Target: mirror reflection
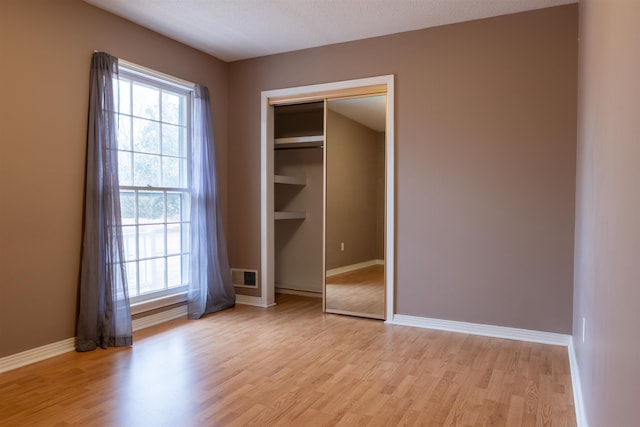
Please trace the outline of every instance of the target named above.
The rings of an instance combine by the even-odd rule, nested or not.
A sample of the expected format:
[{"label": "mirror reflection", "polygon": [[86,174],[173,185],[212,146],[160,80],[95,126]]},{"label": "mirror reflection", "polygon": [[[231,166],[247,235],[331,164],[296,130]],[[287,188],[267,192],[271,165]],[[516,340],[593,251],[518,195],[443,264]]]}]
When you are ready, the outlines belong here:
[{"label": "mirror reflection", "polygon": [[385,307],[385,243],[384,239],[385,209],[385,160],[386,96],[379,95],[327,101],[325,141],[326,160],[325,291],[325,310],[329,312],[384,319]]}]

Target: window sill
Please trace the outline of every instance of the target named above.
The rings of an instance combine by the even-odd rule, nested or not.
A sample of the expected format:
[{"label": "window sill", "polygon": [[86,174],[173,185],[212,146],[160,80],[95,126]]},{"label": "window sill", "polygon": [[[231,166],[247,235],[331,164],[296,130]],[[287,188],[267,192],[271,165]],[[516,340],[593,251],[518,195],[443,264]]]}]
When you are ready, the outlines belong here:
[{"label": "window sill", "polygon": [[187,292],[182,292],[176,294],[165,296],[134,303],[132,303],[130,307],[131,311],[131,315],[134,315],[169,306],[175,304],[181,303],[187,301]]}]

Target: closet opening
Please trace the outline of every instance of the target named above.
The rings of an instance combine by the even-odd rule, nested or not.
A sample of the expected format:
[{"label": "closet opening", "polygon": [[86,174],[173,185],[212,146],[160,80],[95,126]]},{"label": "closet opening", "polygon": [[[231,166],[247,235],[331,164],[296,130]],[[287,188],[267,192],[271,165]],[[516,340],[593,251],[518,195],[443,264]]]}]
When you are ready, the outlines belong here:
[{"label": "closet opening", "polygon": [[[252,303],[265,307],[275,305],[275,291],[322,297],[323,311],[392,320],[394,310],[395,245],[394,226],[394,75],[267,91],[262,93],[261,184],[261,251],[260,294]],[[381,297],[377,313],[361,312],[339,304],[347,300],[343,293],[330,294],[326,285],[341,284],[339,279],[350,283],[360,277],[371,277],[372,272],[384,284],[379,289]],[[373,113],[374,103],[378,111],[377,125],[362,118]],[[368,236],[378,232],[380,236],[367,240]]]}]

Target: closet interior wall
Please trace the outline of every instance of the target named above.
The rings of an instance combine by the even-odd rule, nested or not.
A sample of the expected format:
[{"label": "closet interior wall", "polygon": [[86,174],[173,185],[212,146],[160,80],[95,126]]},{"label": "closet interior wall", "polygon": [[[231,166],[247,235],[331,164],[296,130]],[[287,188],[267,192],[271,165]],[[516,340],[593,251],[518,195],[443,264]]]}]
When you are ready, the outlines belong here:
[{"label": "closet interior wall", "polygon": [[[274,155],[275,186],[274,197],[275,218],[274,233],[275,277],[276,291],[299,291],[322,295],[323,275],[323,194],[324,188],[323,165],[324,102],[307,103],[275,107],[274,126],[274,136],[276,140]],[[277,144],[284,138],[298,138],[315,137],[315,143],[303,143]],[[303,218],[289,218],[299,213]]]},{"label": "closet interior wall", "polygon": [[327,178],[326,205],[326,269],[330,271],[362,263],[384,263],[385,158],[384,160],[385,138],[384,132],[377,132],[347,117],[331,110],[331,101],[327,113],[326,137],[330,145],[326,146]]}]

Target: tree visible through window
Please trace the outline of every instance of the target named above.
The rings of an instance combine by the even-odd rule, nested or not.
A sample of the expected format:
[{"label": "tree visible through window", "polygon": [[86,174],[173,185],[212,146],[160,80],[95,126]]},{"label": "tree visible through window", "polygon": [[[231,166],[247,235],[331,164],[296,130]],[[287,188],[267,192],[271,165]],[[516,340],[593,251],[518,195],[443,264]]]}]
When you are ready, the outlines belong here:
[{"label": "tree visible through window", "polygon": [[116,100],[118,112],[118,161],[122,225],[129,294],[133,302],[186,290],[189,264],[189,201],[190,197],[189,172],[191,91],[160,80],[156,77],[146,77],[138,71],[130,72],[121,66]]}]

